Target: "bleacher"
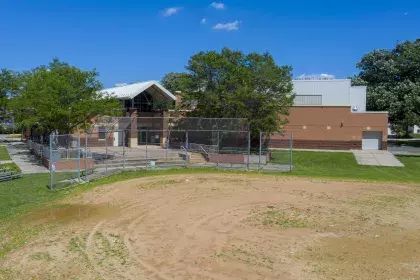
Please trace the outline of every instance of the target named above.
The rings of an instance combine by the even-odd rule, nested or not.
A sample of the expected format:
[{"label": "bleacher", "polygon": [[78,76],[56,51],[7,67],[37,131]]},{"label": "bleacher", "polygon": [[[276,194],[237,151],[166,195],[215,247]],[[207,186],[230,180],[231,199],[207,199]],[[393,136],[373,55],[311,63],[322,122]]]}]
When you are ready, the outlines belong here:
[{"label": "bleacher", "polygon": [[9,181],[15,179],[17,179],[21,177],[21,174],[19,173],[17,173],[6,168],[0,168],[0,182]]}]

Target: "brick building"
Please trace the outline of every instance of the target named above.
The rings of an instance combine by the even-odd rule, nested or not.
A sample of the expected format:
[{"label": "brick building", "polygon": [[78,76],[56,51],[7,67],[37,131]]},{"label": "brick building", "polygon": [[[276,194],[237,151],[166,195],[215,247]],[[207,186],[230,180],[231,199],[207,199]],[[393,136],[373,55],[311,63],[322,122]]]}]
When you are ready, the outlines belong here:
[{"label": "brick building", "polygon": [[[366,112],[366,86],[351,86],[351,79],[322,79],[318,80],[294,80],[295,105],[290,109],[290,115],[285,117],[289,120],[284,129],[288,132],[293,132],[294,138],[294,147],[304,149],[387,149],[388,121],[388,112]],[[108,141],[107,146],[123,146],[133,147],[143,145],[146,141],[150,144],[163,145],[166,139],[164,131],[168,126],[169,111],[158,108],[161,102],[174,103],[178,101],[176,96],[171,93],[156,81],[150,81],[120,86],[103,90],[116,96],[121,102],[125,118],[113,124],[112,135],[106,135],[110,121],[106,121],[103,126],[97,121],[93,132],[90,136],[89,143]],[[289,147],[289,142],[280,137],[272,137],[271,147]],[[28,129],[27,134],[33,137],[37,133]],[[128,133],[117,132],[126,129]]]},{"label": "brick building", "polygon": [[[285,126],[285,130],[294,134],[294,147],[305,149],[357,149],[374,150],[387,148],[388,116],[388,112],[370,112],[366,111],[366,86],[351,86],[351,80],[347,79],[320,79],[318,80],[294,80],[295,105],[290,110],[290,115],[286,117],[289,122]],[[283,144],[281,140],[273,138],[273,146],[281,147]]]}]

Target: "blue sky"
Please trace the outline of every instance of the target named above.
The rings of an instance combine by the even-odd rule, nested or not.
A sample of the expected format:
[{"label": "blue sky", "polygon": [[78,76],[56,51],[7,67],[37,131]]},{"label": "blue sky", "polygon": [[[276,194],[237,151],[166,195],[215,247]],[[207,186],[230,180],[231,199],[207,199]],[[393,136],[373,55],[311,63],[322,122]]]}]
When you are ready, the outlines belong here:
[{"label": "blue sky", "polygon": [[220,50],[223,46],[247,52],[270,52],[279,64],[292,65],[295,75],[328,73],[342,79],[356,73],[355,64],[363,54],[377,48],[390,48],[398,41],[420,39],[420,0],[381,1],[377,0],[329,1],[325,0],[311,1],[262,1],[248,0],[236,1],[230,0],[213,2],[200,0],[110,1],[103,0],[39,1],[0,0],[0,68],[23,70],[48,63],[54,56],[84,69],[96,68],[105,87],[112,86],[116,83],[161,79],[166,72],[183,71],[191,55],[202,50]]}]

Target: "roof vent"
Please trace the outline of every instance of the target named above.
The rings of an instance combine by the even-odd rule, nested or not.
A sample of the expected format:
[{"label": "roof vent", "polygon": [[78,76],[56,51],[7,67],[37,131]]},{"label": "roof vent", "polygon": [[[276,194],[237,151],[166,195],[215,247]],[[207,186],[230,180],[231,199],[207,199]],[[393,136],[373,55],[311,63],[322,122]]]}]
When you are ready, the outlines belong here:
[{"label": "roof vent", "polygon": [[353,112],[357,112],[359,110],[357,106],[353,106],[352,109]]}]

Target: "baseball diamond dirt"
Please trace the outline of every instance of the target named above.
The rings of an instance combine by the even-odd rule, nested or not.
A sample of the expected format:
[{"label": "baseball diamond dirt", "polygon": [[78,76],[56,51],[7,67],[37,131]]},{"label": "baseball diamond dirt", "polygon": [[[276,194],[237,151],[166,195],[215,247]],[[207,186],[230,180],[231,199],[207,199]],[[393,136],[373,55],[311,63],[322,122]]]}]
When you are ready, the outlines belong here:
[{"label": "baseball diamond dirt", "polygon": [[[24,245],[11,251],[5,259],[0,261],[0,279],[235,279],[420,279],[420,190],[418,186],[286,178],[278,176],[219,174],[186,174],[135,179],[98,187],[88,192],[62,200],[60,204],[28,213],[23,219],[27,228],[44,225],[44,229],[36,234]],[[7,244],[7,236],[0,243]]]}]

